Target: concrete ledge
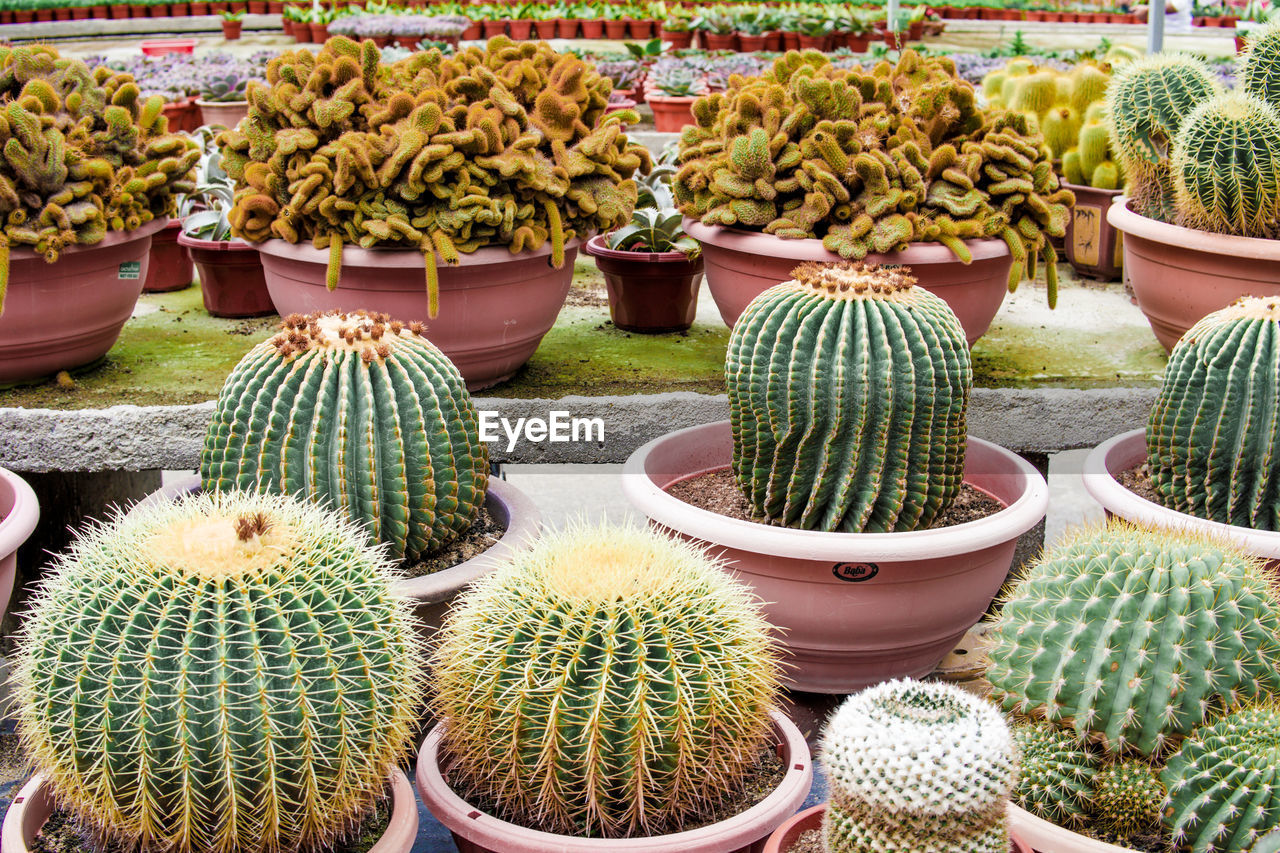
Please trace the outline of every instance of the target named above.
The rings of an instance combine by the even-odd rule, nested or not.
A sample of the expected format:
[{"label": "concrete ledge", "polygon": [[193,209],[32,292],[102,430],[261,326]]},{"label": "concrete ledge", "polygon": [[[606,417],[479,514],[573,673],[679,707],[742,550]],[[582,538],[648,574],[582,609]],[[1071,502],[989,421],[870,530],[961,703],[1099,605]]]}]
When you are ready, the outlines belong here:
[{"label": "concrete ledge", "polygon": [[[97,19],[0,25],[0,38],[15,42],[102,37],[126,38],[130,36],[153,36],[165,34],[221,33],[221,19],[218,15],[151,18]],[[246,14],[243,18],[243,31],[273,30],[283,31],[282,16],[278,14]]]}]

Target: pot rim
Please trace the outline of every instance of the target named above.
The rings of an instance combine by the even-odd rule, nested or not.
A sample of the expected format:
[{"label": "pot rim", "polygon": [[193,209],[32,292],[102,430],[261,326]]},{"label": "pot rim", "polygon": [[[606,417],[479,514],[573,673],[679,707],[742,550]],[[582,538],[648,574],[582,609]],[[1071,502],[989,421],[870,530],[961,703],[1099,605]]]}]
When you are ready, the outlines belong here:
[{"label": "pot rim", "polygon": [[1280,263],[1280,240],[1276,240],[1219,234],[1166,223],[1140,215],[1129,208],[1129,197],[1121,195],[1115,198],[1107,213],[1108,222],[1124,234],[1185,250],[1236,258],[1258,259]]},{"label": "pot rim", "polygon": [[[830,805],[830,800],[824,802],[799,812],[779,826],[767,841],[762,853],[789,853],[781,848],[781,843],[784,833],[791,830],[799,824],[812,822],[814,817],[823,817]],[[1014,853],[1031,853],[1032,845],[1022,837],[1022,834],[1014,829],[1012,807],[1008,811],[1010,819],[1010,836],[1014,845]],[[1009,806],[1014,806],[1010,801]]]},{"label": "pot rim", "polygon": [[248,105],[248,100],[224,101],[209,101],[197,97],[195,100],[196,105],[203,107],[211,106],[216,108],[220,107],[235,108]]},{"label": "pot rim", "polygon": [[[342,267],[406,268],[421,269],[424,263],[422,251],[410,248],[380,248],[366,249],[344,244],[342,258]],[[460,267],[489,265],[515,260],[528,260],[551,255],[552,247],[549,239],[540,249],[511,253],[506,245],[483,247],[471,253],[460,253],[458,265],[439,264],[442,270]],[[329,249],[316,249],[309,242],[291,243],[275,237],[256,244],[249,244],[263,254],[287,260],[328,265]],[[566,263],[568,250],[577,248],[585,241],[580,236],[565,241]]]},{"label": "pot rim", "polygon": [[449,829],[474,843],[487,845],[497,840],[507,845],[496,849],[518,853],[534,851],[558,851],[562,853],[648,853],[663,849],[685,853],[710,853],[736,849],[767,837],[778,814],[784,813],[787,818],[797,809],[809,792],[813,776],[812,759],[803,736],[793,722],[779,711],[771,710],[770,719],[784,749],[784,761],[789,765],[780,783],[763,799],[751,807],[729,818],[696,829],[657,836],[619,839],[606,839],[559,835],[514,825],[478,810],[454,792],[442,776],[438,761],[439,746],[447,726],[447,719],[437,723],[425,739],[418,754],[415,776],[418,790],[429,811]]},{"label": "pot rim", "polygon": [[13,553],[27,540],[36,527],[39,517],[39,503],[34,491],[24,479],[16,473],[0,466],[0,490],[6,490],[12,494],[13,505],[8,512],[0,517],[0,559]]},{"label": "pot rim", "polygon": [[1011,832],[1016,832],[1021,840],[1035,850],[1053,851],[1051,853],[1136,853],[1133,849],[1095,840],[1071,831],[1036,816],[1010,802],[1009,806],[1010,826]]},{"label": "pot rim", "polygon": [[686,104],[691,104],[697,100],[700,96],[667,96],[645,93],[645,101],[651,104],[655,102],[665,105]]},{"label": "pot rim", "polygon": [[238,252],[257,251],[257,247],[240,238],[236,238],[226,241],[213,241],[192,237],[181,231],[178,238],[178,243],[189,248],[213,251],[223,251]]},{"label": "pot rim", "polygon": [[[151,236],[166,227],[170,221],[169,217],[160,216],[129,231],[109,231],[101,241],[91,244],[76,244],[65,247],[59,251],[59,259],[68,255],[78,254],[131,242]],[[21,260],[43,259],[44,255],[31,249],[16,247],[10,250],[10,262]]]},{"label": "pot rim", "polygon": [[[695,219],[686,216],[683,221],[684,231],[699,241],[719,248],[751,254],[768,254],[776,257],[780,255],[800,261],[830,262],[844,260],[837,254],[824,248],[821,240],[816,238],[784,239],[773,235],[725,226],[707,226]],[[875,253],[867,255],[865,263],[896,264],[960,262],[951,250],[941,243],[931,242],[910,243],[906,250],[880,254]],[[1002,239],[963,240],[971,252],[973,261],[994,259],[1009,256],[1009,249]],[[788,247],[784,253],[779,252],[779,243]]]},{"label": "pot rim", "polygon": [[[1019,497],[1004,509],[987,517],[947,527],[908,532],[854,533],[803,530],[779,527],[726,517],[681,501],[659,487],[645,468],[650,454],[661,445],[682,443],[703,434],[730,430],[728,420],[678,430],[653,439],[632,453],[623,467],[622,489],[629,502],[658,524],[692,538],[755,553],[800,560],[845,561],[855,550],[860,560],[894,562],[934,559],[975,552],[1010,541],[1035,526],[1045,516],[1049,495],[1046,481],[1030,463],[1003,447],[971,436],[967,439],[970,452],[976,447],[992,453],[1007,466],[999,475],[1017,477],[1023,482]],[[679,471],[679,479],[724,467],[715,466],[699,470]]]},{"label": "pot rim", "polygon": [[583,250],[587,255],[640,264],[649,263],[695,263],[701,260],[700,256],[691,259],[680,251],[660,252],[635,251],[612,249],[606,243],[606,235],[595,235],[584,245]]}]

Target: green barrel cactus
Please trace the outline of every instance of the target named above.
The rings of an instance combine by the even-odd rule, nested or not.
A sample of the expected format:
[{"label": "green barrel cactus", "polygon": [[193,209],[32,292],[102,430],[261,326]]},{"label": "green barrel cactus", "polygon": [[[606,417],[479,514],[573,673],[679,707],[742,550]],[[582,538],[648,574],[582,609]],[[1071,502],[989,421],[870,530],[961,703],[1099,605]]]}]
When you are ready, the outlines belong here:
[{"label": "green barrel cactus", "polygon": [[1158,833],[1166,791],[1159,778],[1158,771],[1150,762],[1140,759],[1117,760],[1098,771],[1095,777],[1091,801],[1093,828],[1124,842],[1138,835]]},{"label": "green barrel cactus", "polygon": [[1263,99],[1280,110],[1280,21],[1274,20],[1253,32],[1248,39],[1246,50],[1240,62],[1238,74],[1239,89]]},{"label": "green barrel cactus", "polygon": [[1007,725],[997,710],[986,702],[952,685],[904,680],[877,685],[848,698],[832,717],[822,737],[821,755],[831,783],[831,801],[822,822],[826,853],[865,853],[869,851],[929,851],[933,853],[991,853],[1010,849],[1006,812],[1009,795],[1017,773],[1017,757]]},{"label": "green barrel cactus", "polygon": [[36,769],[48,779],[59,805],[71,811],[92,833],[130,849],[184,853],[271,853],[324,848],[349,830],[386,790],[389,769],[400,760],[413,735],[423,692],[422,652],[407,601],[392,594],[390,566],[355,527],[315,505],[284,496],[228,491],[145,505],[83,534],[59,560],[38,594],[19,638],[15,677],[20,734]]},{"label": "green barrel cactus", "polygon": [[1058,825],[1069,826],[1081,823],[1087,814],[1094,779],[1101,761],[1096,751],[1077,737],[1072,731],[1044,722],[1032,722],[1017,725],[1012,733],[1020,756],[1019,778],[1011,799],[1022,808]]},{"label": "green barrel cactus", "polygon": [[1273,583],[1260,561],[1233,547],[1216,544],[1186,532],[1147,531],[1116,521],[1104,527],[1086,528],[1045,553],[1011,589],[993,632],[987,676],[993,686],[993,698],[1015,713],[1060,724],[1118,754],[1130,749],[1149,755],[1160,753],[1172,737],[1185,734],[1220,708],[1268,694],[1280,687],[1280,606]]},{"label": "green barrel cactus", "polygon": [[478,415],[457,369],[423,334],[421,323],[402,324],[381,315],[331,313],[285,317],[279,334],[251,350],[230,374],[220,395],[200,461],[204,489],[257,489],[309,496],[362,524],[374,540],[387,543],[393,558],[412,560],[441,548],[471,524],[484,501],[489,470],[487,448],[479,439]]},{"label": "green barrel cactus", "polygon": [[1175,346],[1147,427],[1148,466],[1158,502],[1169,508],[1211,521],[1265,530],[1280,530],[1280,425],[1276,421],[1275,401],[1280,393],[1280,367],[1274,354],[1280,343],[1280,300],[1247,297],[1198,321]]},{"label": "green barrel cactus", "polygon": [[833,265],[804,264],[792,272],[793,280],[771,288],[752,300],[734,326],[725,362],[734,446],[732,470],[757,516],[792,527],[847,532],[911,530],[926,527],[952,503],[962,484],[966,435],[966,408],[973,378],[965,334],[953,312],[942,300],[922,288],[902,269],[845,262]]},{"label": "green barrel cactus", "polygon": [[496,804],[509,820],[536,820],[538,829],[568,835],[619,837],[678,831],[741,791],[743,771],[754,764],[765,746],[780,670],[769,628],[751,594],[695,546],[644,529],[573,527],[543,539],[465,591],[444,626],[433,657],[433,711],[448,723],[443,744],[451,760],[450,783],[465,799]]}]

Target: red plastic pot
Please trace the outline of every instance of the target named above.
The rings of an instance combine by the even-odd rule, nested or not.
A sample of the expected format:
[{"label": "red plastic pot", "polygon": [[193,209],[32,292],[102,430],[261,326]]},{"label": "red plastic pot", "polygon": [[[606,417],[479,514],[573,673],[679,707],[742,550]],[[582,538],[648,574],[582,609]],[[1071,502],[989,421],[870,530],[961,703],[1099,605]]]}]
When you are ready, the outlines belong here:
[{"label": "red plastic pot", "polygon": [[171,54],[193,54],[196,43],[196,39],[157,39],[143,41],[139,46],[142,53],[147,56],[153,57]]},{"label": "red plastic pot", "polygon": [[223,19],[221,22],[223,37],[227,41],[240,39],[243,23],[241,20],[233,20]]},{"label": "red plastic pot", "polygon": [[601,20],[596,19],[594,20],[584,20],[580,22],[582,34],[582,37],[586,39],[599,39],[604,37],[605,31],[605,22]]},{"label": "red plastic pot", "polygon": [[147,276],[143,286],[143,292],[168,292],[184,289],[192,284],[194,273],[193,262],[186,248],[177,242],[182,230],[182,221],[174,219],[170,221],[164,228],[154,234],[152,238]]},{"label": "red plastic pot", "polygon": [[633,19],[628,22],[628,27],[631,37],[635,39],[648,39],[653,38],[657,30],[657,22],[645,19]]},{"label": "red plastic pot", "polygon": [[767,39],[766,35],[750,35],[739,32],[737,36],[739,50],[745,52],[764,51]]},{"label": "red plastic pot", "polygon": [[483,33],[482,24],[477,21],[471,23],[463,32],[460,37],[461,40],[476,40],[481,38]]},{"label": "red plastic pot", "polygon": [[786,50],[798,50],[800,46],[799,39],[799,34],[796,32],[785,31],[781,33],[783,42],[783,48]]},{"label": "red plastic pot", "polygon": [[659,34],[662,41],[671,43],[673,49],[686,49],[692,47],[693,31],[671,31],[661,28]]},{"label": "red plastic pot", "polygon": [[1106,190],[1063,182],[1062,186],[1075,193],[1075,202],[1064,240],[1065,257],[1079,275],[1100,281],[1115,281],[1121,277],[1123,262],[1123,242],[1119,231],[1107,220],[1107,213],[1115,199],[1123,193],[1119,190]]},{"label": "red plastic pot", "polygon": [[148,17],[153,18],[164,18],[170,16],[170,9],[168,3],[151,4],[148,8]]},{"label": "red plastic pot", "polygon": [[825,51],[829,49],[830,36],[826,35],[820,36],[811,36],[799,33],[798,37],[800,49],[812,49]]},{"label": "red plastic pot", "polygon": [[556,33],[558,38],[565,39],[573,39],[577,38],[579,27],[579,22],[577,19],[561,17],[556,19]]},{"label": "red plastic pot", "polygon": [[54,20],[59,21],[67,21],[72,19],[72,9],[68,7],[60,7],[53,10]]},{"label": "red plastic pot", "polygon": [[96,19],[102,19],[109,18],[110,14],[108,6],[104,5],[95,5],[91,7],[90,6],[91,16]]},{"label": "red plastic pot", "polygon": [[695,124],[692,107],[697,98],[692,96],[664,96],[649,94],[645,98],[654,115],[654,122],[655,130],[659,132],[681,132],[686,125]]},{"label": "red plastic pot", "polygon": [[776,52],[781,52],[784,48],[784,42],[783,33],[779,31],[774,31],[766,34],[766,50]]},{"label": "red plastic pot", "polygon": [[284,4],[283,0],[268,0],[267,6],[269,14],[282,14],[284,9]]},{"label": "red plastic pot", "polygon": [[76,6],[71,8],[71,20],[85,20],[89,19],[91,15],[91,11],[90,7],[84,6]]},{"label": "red plastic pot", "polygon": [[[762,853],[788,853],[804,833],[813,830],[821,830],[823,818],[828,806],[827,802],[800,812],[778,827],[765,843]],[[1033,853],[1032,848],[1019,837],[1015,831],[1011,830],[1013,853]]]},{"label": "red plastic pot", "polygon": [[618,40],[627,38],[628,30],[628,26],[626,20],[606,20],[604,23],[605,36],[609,39]]},{"label": "red plastic pot", "polygon": [[846,34],[846,45],[853,53],[864,53],[868,51],[870,44],[870,36],[866,33],[853,33],[851,32]]},{"label": "red plastic pot", "polygon": [[598,235],[587,242],[584,251],[595,258],[596,264],[605,278],[612,321],[617,328],[627,331],[650,334],[688,330],[694,321],[697,309],[697,299],[703,276],[703,261],[700,257],[690,260],[681,252],[652,253],[616,250],[608,247],[606,236]]},{"label": "red plastic pot", "polygon": [[268,14],[268,5],[266,0],[248,0],[247,7],[248,14]]},{"label": "red plastic pot", "polygon": [[14,587],[16,575],[16,554],[18,549],[28,538],[35,529],[39,516],[38,500],[30,487],[19,475],[0,467],[0,618],[6,610]]},{"label": "red plastic pot", "polygon": [[97,245],[64,247],[56,263],[48,264],[42,255],[28,249],[10,249],[9,287],[0,321],[0,383],[35,379],[95,361],[108,353],[132,313],[146,277],[152,235],[162,229],[168,220],[162,217],[130,232],[111,232]]},{"label": "red plastic pot", "polygon": [[144,18],[149,17],[149,9],[147,5],[137,4],[129,4],[129,12],[131,18]]},{"label": "red plastic pot", "polygon": [[[128,19],[130,15],[128,6],[121,4],[116,4],[108,7],[109,15],[110,19]],[[15,18],[20,22],[22,20]],[[16,17],[19,13],[15,13]]]},{"label": "red plastic pot", "polygon": [[247,101],[214,102],[198,99],[194,102],[200,111],[202,124],[219,124],[229,128],[235,128],[248,114],[249,105]]},{"label": "red plastic pot", "polygon": [[183,233],[178,236],[178,243],[187,248],[198,271],[204,307],[213,316],[229,318],[264,316],[277,313],[266,284],[261,260],[256,246],[240,241],[213,241],[197,239]]},{"label": "red plastic pot", "polygon": [[191,15],[196,16],[201,16],[210,14],[209,3],[205,0],[190,0],[189,5]]}]

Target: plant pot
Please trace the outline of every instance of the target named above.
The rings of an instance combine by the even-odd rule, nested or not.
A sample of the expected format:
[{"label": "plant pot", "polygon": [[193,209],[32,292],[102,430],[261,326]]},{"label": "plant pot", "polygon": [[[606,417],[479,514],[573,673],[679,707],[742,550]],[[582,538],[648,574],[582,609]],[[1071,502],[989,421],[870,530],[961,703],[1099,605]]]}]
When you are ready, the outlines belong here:
[{"label": "plant pot", "polygon": [[765,35],[750,35],[739,32],[737,33],[738,49],[743,52],[763,51],[767,40]]},{"label": "plant pot", "polygon": [[1116,516],[1136,524],[1164,529],[1179,529],[1195,531],[1215,539],[1226,539],[1243,548],[1248,552],[1268,561],[1273,568],[1280,568],[1280,532],[1260,530],[1201,519],[1160,505],[1135,494],[1116,479],[1123,472],[1147,460],[1145,427],[1117,435],[1096,447],[1086,458],[1083,475],[1085,490],[1111,516]]},{"label": "plant pot", "polygon": [[924,36],[924,21],[921,20],[911,21],[908,28],[907,38],[912,41],[920,41]]},{"label": "plant pot", "polygon": [[[746,305],[760,292],[791,278],[791,271],[803,261],[834,262],[842,258],[826,250],[819,239],[784,240],[775,236],[719,226],[705,226],[686,217],[684,229],[703,245],[707,284],[726,324],[731,328]],[[965,241],[973,257],[971,264],[962,264],[947,247],[936,243],[914,243],[904,252],[867,255],[867,264],[899,264],[908,266],[920,285],[944,300],[958,316],[970,345],[985,333],[1004,300],[1012,259],[1004,242],[997,239]]]},{"label": "plant pot", "polygon": [[[30,23],[35,21],[35,14],[33,10],[13,10],[14,23]],[[127,7],[122,7],[124,10],[124,14],[122,17],[128,18],[128,12]]]},{"label": "plant pot", "polygon": [[784,678],[794,690],[824,693],[850,693],[888,678],[927,676],[981,617],[1007,579],[1018,538],[1044,518],[1049,493],[1043,477],[1026,461],[997,445],[969,437],[963,481],[1006,504],[1006,508],[985,518],[941,529],[887,533],[841,533],[789,529],[728,518],[680,501],[663,490],[677,482],[731,465],[733,443],[729,420],[668,433],[636,450],[625,464],[622,486],[628,501],[656,525],[709,548],[711,555],[728,561],[727,572],[750,586],[763,602],[767,620],[778,629],[787,664]]},{"label": "plant pot", "polygon": [[1075,203],[1068,223],[1064,244],[1065,257],[1079,275],[1100,281],[1114,281],[1120,279],[1123,263],[1123,242],[1120,232],[1107,220],[1107,212],[1116,198],[1123,193],[1119,190],[1108,190],[1073,184],[1064,181],[1061,185],[1075,193]]},{"label": "plant pot", "polygon": [[240,241],[218,241],[202,240],[180,233],[178,243],[187,248],[198,271],[205,310],[214,317],[241,318],[263,316],[277,313],[266,284],[261,260],[256,246]]},{"label": "plant pot", "polygon": [[[109,17],[116,20],[123,19],[128,19],[130,16],[128,6],[121,4],[117,4],[109,6]],[[16,17],[22,13],[15,12],[15,20],[20,23],[22,22],[20,18]]]},{"label": "plant pot", "polygon": [[191,15],[196,16],[201,16],[210,14],[209,3],[205,0],[190,0],[189,5]]},{"label": "plant pot", "polygon": [[379,49],[391,46],[394,40],[393,36],[387,34],[383,35],[379,35],[371,36],[370,39]]},{"label": "plant pot", "polygon": [[795,32],[789,32],[785,31],[781,34],[783,41],[783,50],[798,50],[800,46],[799,41],[799,34]]},{"label": "plant pot", "polygon": [[129,4],[130,17],[134,19],[149,17],[149,13],[148,6],[141,4]]},{"label": "plant pot", "polygon": [[604,37],[605,33],[605,22],[597,19],[591,20],[584,20],[580,22],[581,24],[582,37],[586,39],[600,39]]},{"label": "plant pot", "polygon": [[[799,840],[804,833],[813,830],[821,830],[823,818],[828,807],[827,802],[800,812],[779,826],[765,843],[762,853],[787,853]],[[1033,853],[1032,848],[1011,829],[1012,853]]]},{"label": "plant pot", "polygon": [[284,4],[283,0],[268,0],[267,6],[268,14],[282,14],[284,10]]},{"label": "plant pot", "polygon": [[854,33],[850,32],[845,35],[845,40],[847,48],[854,53],[864,53],[869,50],[870,42],[870,36],[866,33]]},{"label": "plant pot", "polygon": [[577,38],[578,28],[578,23],[577,19],[560,17],[555,19],[556,29],[556,37],[563,39],[573,39]]},{"label": "plant pot", "polygon": [[507,28],[507,22],[503,20],[485,20],[481,22],[482,26],[483,37],[487,39],[494,36],[506,34]]},{"label": "plant pot", "polygon": [[308,24],[309,31],[312,42],[323,44],[329,39],[329,34],[327,24],[315,23],[313,22]]},{"label": "plant pot", "polygon": [[778,755],[787,772],[776,789],[752,807],[732,817],[696,829],[668,835],[622,839],[581,838],[542,832],[508,823],[485,813],[463,800],[451,789],[440,771],[439,749],[448,721],[437,724],[426,738],[419,753],[416,769],[417,790],[429,811],[452,832],[458,853],[647,853],[751,853],[758,850],[766,837],[797,809],[807,795],[812,781],[812,764],[805,740],[793,723],[778,712],[771,713]]},{"label": "plant pot", "polygon": [[[224,40],[238,40],[241,36],[243,21],[239,20],[229,20],[223,19],[221,23]],[[247,113],[247,101],[246,103],[246,115]],[[234,125],[229,125],[229,127],[234,127]]]},{"label": "plant pot", "polygon": [[150,252],[148,271],[143,287],[143,292],[168,292],[184,289],[192,284],[194,274],[193,263],[185,247],[178,244],[178,237],[183,229],[181,220],[174,219],[153,235]]},{"label": "plant pot", "polygon": [[1011,802],[1010,807],[1010,819],[1011,831],[1016,833],[1021,840],[1036,853],[1136,853],[1131,848],[1123,847],[1099,841],[1063,828],[1029,813]]},{"label": "plant pot", "polygon": [[623,20],[607,20],[603,22],[604,24],[604,30],[606,38],[613,40],[619,40],[627,38],[628,28],[627,21]]},{"label": "plant pot", "polygon": [[67,21],[72,19],[72,9],[69,7],[58,7],[53,10],[53,19],[56,21]]},{"label": "plant pot", "polygon": [[30,486],[18,475],[0,467],[0,618],[5,614],[15,583],[17,550],[28,538],[35,529],[39,516],[39,508],[37,498]]},{"label": "plant pot", "polygon": [[[37,8],[35,11],[35,22],[52,22],[54,19],[54,12],[52,8]],[[146,7],[140,7],[144,9],[144,16]]]},{"label": "plant pot", "polygon": [[718,34],[703,32],[701,38],[704,48],[708,50],[736,50],[736,36],[733,34]]},{"label": "plant pot", "polygon": [[195,102],[201,113],[201,123],[205,125],[219,124],[233,130],[248,114],[249,105],[247,101],[214,102],[198,99]]},{"label": "plant pot", "polygon": [[784,48],[784,41],[783,34],[779,31],[774,31],[766,34],[766,50],[774,52],[781,52]]},{"label": "plant pot", "polygon": [[268,14],[268,5],[266,0],[248,0],[247,7],[248,14]]},{"label": "plant pot", "polygon": [[695,123],[692,107],[697,98],[692,96],[663,96],[650,94],[645,97],[647,102],[654,114],[654,124],[656,132],[681,132],[686,125],[691,125]]},{"label": "plant pot", "polygon": [[799,44],[799,48],[803,50],[805,49],[826,50],[830,36],[825,35],[821,36],[810,36],[802,33],[798,35]]},{"label": "plant pot", "polygon": [[1132,287],[1140,307],[1161,344],[1169,351],[1181,336],[1200,319],[1246,295],[1262,297],[1280,296],[1280,241],[1217,234],[1172,225],[1142,216],[1130,210],[1124,196],[1117,198],[1106,214],[1109,222],[1123,234],[1123,262],[1125,279]]},{"label": "plant pot", "polygon": [[553,20],[540,20],[535,22],[531,22],[533,29],[537,31],[538,38],[543,40],[555,38],[556,34],[556,22]]},{"label": "plant pot", "polygon": [[[6,813],[0,835],[0,853],[28,853],[33,849],[37,835],[56,807],[51,788],[41,775],[36,775],[29,780],[15,796]],[[389,822],[383,834],[369,849],[368,853],[411,853],[418,831],[418,812],[413,787],[404,772],[397,767],[389,770],[389,784],[392,801]]]},{"label": "plant pot", "polygon": [[483,28],[481,22],[477,21],[473,21],[460,35],[460,40],[477,40],[481,38],[483,33]]},{"label": "plant pot", "polygon": [[627,331],[648,334],[683,331],[691,327],[696,315],[698,294],[703,276],[703,262],[701,257],[690,260],[681,252],[659,253],[624,251],[609,248],[604,235],[597,235],[586,243],[584,251],[593,257],[606,282],[611,318],[617,328]]},{"label": "plant pot", "polygon": [[46,263],[42,254],[23,248],[10,249],[9,286],[0,325],[0,383],[34,379],[95,361],[108,353],[132,313],[146,277],[152,236],[168,223],[163,216],[130,232],[110,232],[97,245],[64,247],[54,265]]},{"label": "plant pot", "polygon": [[458,265],[439,264],[439,315],[429,320],[423,256],[417,250],[345,248],[339,286],[331,293],[325,284],[329,252],[304,243],[292,244],[274,238],[258,245],[272,298],[281,315],[334,309],[379,311],[406,322],[421,321],[426,328],[425,335],[455,363],[472,391],[495,385],[511,377],[534,354],[543,336],[550,330],[569,292],[579,240],[566,241],[564,265],[559,270],[550,265],[550,242],[538,250],[512,255],[506,246],[487,247],[462,256]]},{"label": "plant pot", "polygon": [[71,20],[88,20],[91,16],[91,9],[87,6],[76,6],[71,8]]},{"label": "plant pot", "polygon": [[692,31],[671,31],[663,28],[659,30],[659,35],[662,41],[670,43],[675,50],[691,48],[693,35]]}]

